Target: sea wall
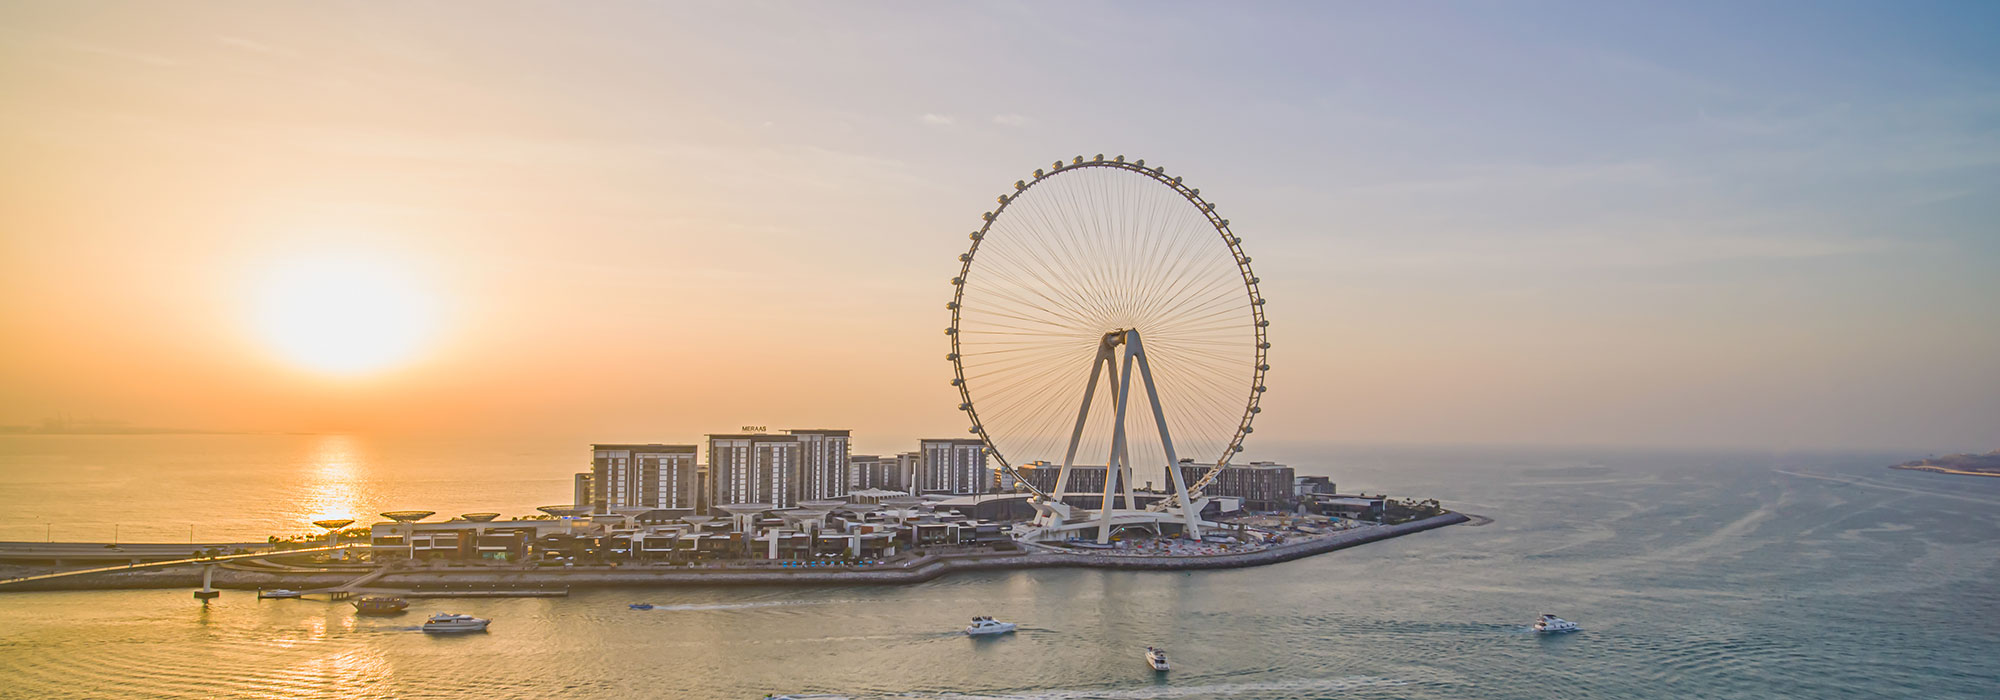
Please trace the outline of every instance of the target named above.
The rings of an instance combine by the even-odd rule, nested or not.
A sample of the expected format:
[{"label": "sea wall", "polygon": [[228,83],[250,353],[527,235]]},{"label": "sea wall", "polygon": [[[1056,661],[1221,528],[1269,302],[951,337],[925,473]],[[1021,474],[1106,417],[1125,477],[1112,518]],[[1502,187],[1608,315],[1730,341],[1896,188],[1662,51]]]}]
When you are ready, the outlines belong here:
[{"label": "sea wall", "polygon": [[[1135,556],[1089,553],[1058,553],[1040,552],[928,555],[891,567],[850,570],[805,569],[657,568],[484,570],[394,571],[370,583],[370,589],[560,589],[564,588],[747,585],[879,585],[923,582],[956,572],[1049,568],[1092,568],[1134,570],[1184,570],[1240,568],[1273,564],[1468,521],[1464,514],[1450,513],[1398,525],[1365,527],[1246,553],[1197,556]],[[104,573],[7,586],[3,590],[72,590],[198,587],[202,576],[197,567],[179,569]],[[356,578],[358,574],[252,571],[222,567],[214,576],[215,587],[235,589],[277,588],[308,589],[337,586]]]}]

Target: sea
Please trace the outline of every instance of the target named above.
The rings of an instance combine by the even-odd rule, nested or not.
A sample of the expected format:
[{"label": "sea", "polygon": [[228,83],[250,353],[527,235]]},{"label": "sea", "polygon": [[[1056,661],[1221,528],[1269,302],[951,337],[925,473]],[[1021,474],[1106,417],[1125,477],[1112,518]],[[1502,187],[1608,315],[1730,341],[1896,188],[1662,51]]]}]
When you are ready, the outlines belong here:
[{"label": "sea", "polygon": [[[761,698],[766,697],[1054,700],[1184,698],[2000,698],[2000,480],[1885,469],[1911,454],[1295,444],[1257,455],[1333,478],[1342,490],[1437,499],[1487,524],[1459,525],[1261,568],[1188,572],[1037,570],[956,575],[917,585],[587,590],[559,599],[420,600],[400,619],[357,618],[344,603],[262,599],[232,590],[205,607],[183,590],[0,593],[0,698]],[[0,436],[0,540],[244,542],[313,531],[311,519],[405,509],[526,515],[539,505],[567,503],[586,451],[569,441],[401,440],[321,435]],[[423,616],[445,610],[494,619],[485,634],[434,636],[417,631]],[[978,640],[956,633],[976,614],[1019,623],[1017,634]],[[1581,633],[1538,637],[1528,626],[1543,611],[1580,623]],[[1147,645],[1168,650],[1174,670],[1157,675],[1141,659]]]}]

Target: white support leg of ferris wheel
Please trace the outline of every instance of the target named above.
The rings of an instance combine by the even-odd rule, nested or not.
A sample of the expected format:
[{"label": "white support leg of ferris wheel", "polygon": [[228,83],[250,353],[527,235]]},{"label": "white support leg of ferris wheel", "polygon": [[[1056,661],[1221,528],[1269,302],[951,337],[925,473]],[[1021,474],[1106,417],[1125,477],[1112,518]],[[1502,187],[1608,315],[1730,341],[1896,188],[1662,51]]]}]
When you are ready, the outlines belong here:
[{"label": "white support leg of ferris wheel", "polygon": [[1136,357],[1147,395],[1151,398],[1151,407],[1168,466],[1169,479],[1182,502],[1182,513],[1187,536],[1192,539],[1200,540],[1199,515],[1194,495],[1189,493],[1161,406],[1148,360],[1137,331],[1133,329],[1126,340],[1127,352],[1132,356]]},{"label": "white support leg of ferris wheel", "polygon": [[1067,492],[1068,481],[1100,375],[1100,369],[1108,365],[1110,369],[1102,371],[1110,373],[1111,390],[1116,394],[1119,386],[1116,370],[1115,352],[1108,340],[1101,341],[1089,378],[1070,441],[1061,466],[1053,496],[1059,501]]},{"label": "white support leg of ferris wheel", "polygon": [[[1117,385],[1116,392],[1111,458],[1106,464],[1105,481],[1099,516],[1100,524],[1098,538],[1098,544],[1108,544],[1113,527],[1113,517],[1117,510],[1114,506],[1114,492],[1123,491],[1127,511],[1132,510],[1129,481],[1129,456],[1126,438],[1126,418],[1135,356],[1131,345],[1126,343],[1121,378]],[[1118,335],[1121,343],[1136,334],[1129,330],[1122,334],[1108,334],[1103,342],[1108,347],[1114,335]]]}]

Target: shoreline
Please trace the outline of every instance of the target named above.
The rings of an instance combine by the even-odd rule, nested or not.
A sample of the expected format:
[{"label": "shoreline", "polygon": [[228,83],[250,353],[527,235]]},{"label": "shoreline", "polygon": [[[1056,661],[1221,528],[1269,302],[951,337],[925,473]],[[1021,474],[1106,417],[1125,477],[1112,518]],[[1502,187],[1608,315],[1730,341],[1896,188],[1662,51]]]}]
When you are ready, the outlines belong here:
[{"label": "shoreline", "polygon": [[[1462,513],[1452,512],[1396,525],[1370,526],[1252,552],[1197,556],[1147,556],[1036,552],[926,555],[893,569],[832,571],[807,569],[753,570],[727,568],[652,570],[641,568],[618,570],[391,571],[370,582],[368,590],[436,591],[454,586],[466,586],[468,590],[647,587],[695,587],[721,585],[872,585],[921,583],[959,572],[1052,568],[1171,571],[1243,568],[1274,564],[1473,520]],[[103,573],[0,587],[0,591],[74,591],[200,587],[202,574],[198,566],[144,571]],[[341,586],[360,577],[354,572],[321,572],[278,573],[218,567],[213,582],[218,589],[251,590],[262,588],[314,589]]]},{"label": "shoreline", "polygon": [[1935,473],[2000,478],[2000,472],[1968,471],[1936,466],[1920,465],[1894,465],[1888,468],[1895,469],[1931,472]]}]

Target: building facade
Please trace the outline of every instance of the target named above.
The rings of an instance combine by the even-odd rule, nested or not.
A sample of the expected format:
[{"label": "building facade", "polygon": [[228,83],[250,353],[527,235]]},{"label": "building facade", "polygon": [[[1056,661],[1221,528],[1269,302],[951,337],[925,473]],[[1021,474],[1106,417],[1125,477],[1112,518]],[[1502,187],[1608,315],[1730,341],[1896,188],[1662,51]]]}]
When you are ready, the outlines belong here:
[{"label": "building facade", "polygon": [[[1254,461],[1244,465],[1231,465],[1225,468],[1210,485],[1203,490],[1204,495],[1236,497],[1242,499],[1245,509],[1260,511],[1287,511],[1297,507],[1297,499],[1295,473],[1291,467],[1267,461]],[[1214,467],[1193,465],[1190,461],[1184,460],[1181,467],[1183,481],[1190,484],[1209,472]]]},{"label": "building facade", "polygon": [[900,474],[897,468],[898,460],[895,456],[886,457],[875,455],[852,455],[849,460],[852,479],[852,490],[862,490],[875,489],[891,491],[903,490]]},{"label": "building facade", "polygon": [[965,495],[984,493],[990,488],[988,462],[983,441],[976,439],[953,438],[949,439],[928,439],[920,441],[922,493]]},{"label": "building facade", "polygon": [[620,508],[691,509],[695,507],[697,492],[696,446],[661,444],[593,444],[593,470],[590,481],[592,513],[607,513]]},{"label": "building facade", "polygon": [[814,429],[810,430],[787,430],[788,434],[797,439],[801,450],[797,479],[799,500],[843,499],[854,486],[850,463],[849,430]]},{"label": "building facade", "polygon": [[708,436],[709,454],[709,495],[706,506],[712,508],[723,505],[763,503],[779,508],[794,508],[800,499],[799,474],[803,459],[802,446],[796,435],[736,434]]},{"label": "building facade", "polygon": [[[1293,468],[1269,462],[1253,462],[1246,465],[1231,465],[1202,491],[1203,495],[1241,499],[1245,508],[1261,511],[1281,511],[1293,509],[1298,504]],[[1072,466],[1066,490],[1078,500],[1064,499],[1074,505],[1096,506],[1105,486],[1106,470],[1104,466]],[[1045,492],[1054,492],[1060,469],[1059,465],[1036,464],[1034,468],[1020,468],[1021,479]],[[1213,468],[1184,461],[1181,467],[1183,482],[1191,484]],[[1170,482],[1161,490],[1168,493],[1174,492]]]},{"label": "building facade", "polygon": [[[579,508],[591,508],[595,502],[595,475],[593,471],[574,474],[573,497],[572,504]],[[593,459],[593,469],[595,468]]]},{"label": "building facade", "polygon": [[922,453],[917,451],[899,453],[893,457],[895,468],[897,490],[902,490],[914,495],[920,494],[922,490],[923,470]]}]

